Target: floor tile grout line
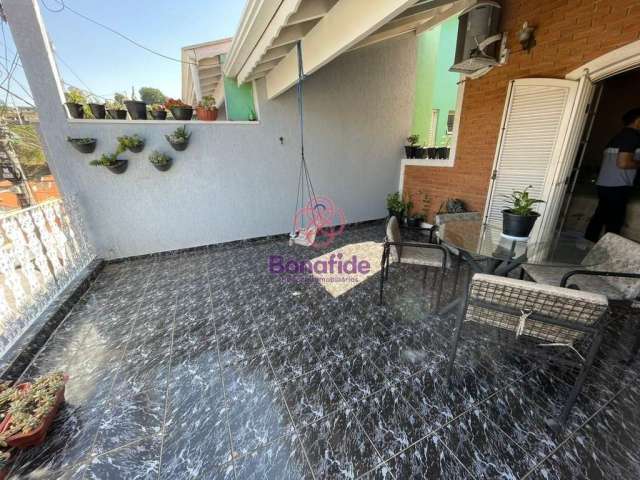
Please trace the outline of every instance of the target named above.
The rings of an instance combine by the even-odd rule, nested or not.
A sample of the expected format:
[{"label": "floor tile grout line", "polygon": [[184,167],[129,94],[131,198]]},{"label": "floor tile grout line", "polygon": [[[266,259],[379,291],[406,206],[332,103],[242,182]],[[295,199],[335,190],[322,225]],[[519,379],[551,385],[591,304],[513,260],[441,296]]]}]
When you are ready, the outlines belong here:
[{"label": "floor tile grout line", "polygon": [[529,477],[538,468],[545,462],[554,454],[562,448],[565,444],[574,439],[579,432],[593,419],[602,411],[607,407],[617,398],[624,392],[632,386],[629,385],[619,392],[612,398],[598,409],[590,416],[574,431],[569,435],[554,449],[540,461],[532,467],[532,469],[525,474],[522,478],[523,480]]},{"label": "floor tile grout line", "polygon": [[209,264],[208,261],[205,267],[207,280],[209,291],[209,296],[212,308],[211,319],[213,321],[216,345],[216,351],[218,359],[218,369],[222,386],[223,399],[225,407],[224,415],[229,445],[229,450],[230,460],[224,464],[231,463],[234,479],[236,476],[236,472],[234,454],[233,450],[234,446],[233,438],[231,432],[229,419],[230,405],[229,399],[227,397],[227,388],[225,380],[225,367],[221,360],[218,330],[215,322],[213,319],[213,308],[214,304],[213,299],[213,293],[211,283],[211,277]]},{"label": "floor tile grout line", "polygon": [[[137,322],[132,322],[127,338],[126,345],[120,358],[119,367],[116,371],[111,381],[111,384],[109,388],[108,399],[108,404],[111,404],[113,392],[113,388],[122,367],[122,360],[126,355],[131,337],[132,332]],[[97,458],[98,455],[94,455],[95,446],[100,429],[99,425],[95,432],[91,441],[91,446],[89,450],[89,467],[94,458]],[[148,275],[141,293],[141,298],[143,298],[151,282],[152,275]],[[135,316],[137,319],[137,313],[139,312],[143,302],[141,301],[136,310]],[[154,273],[156,266],[155,260],[152,264],[152,268],[150,273]],[[82,476],[82,480],[86,477],[86,470]]]},{"label": "floor tile grout line", "polygon": [[[291,424],[297,437],[297,441],[304,456],[308,467],[313,479],[316,480],[316,475],[314,470],[311,465],[307,451],[302,442],[302,435],[293,416],[284,396],[284,391],[281,387],[282,383],[277,382],[277,375],[274,368],[268,353],[265,353],[268,364],[274,377],[275,386],[279,391],[281,400],[287,410]],[[264,349],[264,343],[261,332],[259,330],[258,332],[259,337]],[[235,463],[234,465],[234,473],[235,471]]]},{"label": "floor tile grout line", "polygon": [[161,427],[160,438],[160,449],[158,459],[158,470],[157,477],[159,480],[162,472],[162,459],[164,450],[164,446],[166,422],[168,414],[169,404],[169,393],[171,385],[172,361],[174,340],[175,336],[176,320],[178,300],[178,295],[176,292],[174,300],[173,314],[171,330],[171,337],[169,349],[169,355],[167,379],[166,381],[164,413]]}]

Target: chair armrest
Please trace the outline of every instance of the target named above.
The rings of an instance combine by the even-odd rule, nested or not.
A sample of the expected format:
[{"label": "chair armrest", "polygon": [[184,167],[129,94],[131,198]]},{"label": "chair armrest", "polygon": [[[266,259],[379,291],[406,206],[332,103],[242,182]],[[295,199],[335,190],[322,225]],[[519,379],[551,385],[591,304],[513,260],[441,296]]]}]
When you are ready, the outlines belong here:
[{"label": "chair armrest", "polygon": [[634,278],[640,279],[640,273],[614,272],[603,271],[583,270],[576,270],[565,273],[559,285],[562,287],[566,287],[568,281],[572,276],[577,275],[606,276],[604,277]]},{"label": "chair armrest", "polygon": [[440,245],[436,244],[427,243],[407,242],[391,242],[385,241],[384,246],[384,251],[388,251],[390,246],[403,247],[414,247],[421,248],[438,250],[442,252],[443,256],[443,269],[447,264],[448,256],[448,252],[446,248]]}]

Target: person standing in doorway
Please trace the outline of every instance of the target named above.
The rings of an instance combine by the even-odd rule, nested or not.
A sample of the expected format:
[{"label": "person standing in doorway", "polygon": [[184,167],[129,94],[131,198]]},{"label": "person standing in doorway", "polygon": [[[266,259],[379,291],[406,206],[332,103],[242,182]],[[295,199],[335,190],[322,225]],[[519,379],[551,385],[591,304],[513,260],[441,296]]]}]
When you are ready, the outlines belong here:
[{"label": "person standing in doorway", "polygon": [[604,226],[605,231],[619,234],[625,222],[627,204],[631,195],[637,171],[640,167],[640,160],[635,151],[640,149],[640,108],[635,108],[624,114],[622,118],[624,127],[620,132],[609,141],[603,155],[603,163],[596,183],[599,201],[598,205],[585,233],[585,238],[594,242],[599,239]]}]

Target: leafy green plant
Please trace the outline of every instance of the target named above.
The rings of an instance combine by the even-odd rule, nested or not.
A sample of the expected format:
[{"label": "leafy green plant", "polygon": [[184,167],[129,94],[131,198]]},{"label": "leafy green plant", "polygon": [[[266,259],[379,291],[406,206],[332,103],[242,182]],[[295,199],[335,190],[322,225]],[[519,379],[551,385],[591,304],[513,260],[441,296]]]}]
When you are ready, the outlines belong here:
[{"label": "leafy green plant", "polygon": [[125,108],[124,104],[121,102],[117,100],[109,100],[105,102],[105,105],[106,109],[111,110],[124,110]]},{"label": "leafy green plant", "polygon": [[214,110],[216,107],[215,103],[215,99],[213,96],[207,95],[208,96],[203,96],[203,97],[199,103],[198,101],[198,107],[202,108],[206,110]]},{"label": "leafy green plant", "polygon": [[65,97],[67,102],[72,103],[85,104],[87,101],[87,94],[83,91],[77,88],[72,87],[65,93]]},{"label": "leafy green plant", "polygon": [[255,111],[253,110],[255,109],[251,109],[248,116],[248,120],[251,121],[257,121],[257,116]]},{"label": "leafy green plant", "polygon": [[415,134],[413,135],[411,135],[406,139],[408,144],[413,147],[414,146],[418,145],[420,138],[420,136]]},{"label": "leafy green plant", "polygon": [[407,204],[403,201],[398,191],[387,195],[386,202],[387,207],[388,211],[396,215],[401,216],[405,213],[407,208]]},{"label": "leafy green plant", "polygon": [[174,132],[166,136],[167,140],[171,143],[179,144],[181,143],[185,143],[190,139],[191,133],[186,131],[186,126],[182,126],[177,128]]},{"label": "leafy green plant", "polygon": [[105,167],[114,166],[118,163],[119,159],[117,154],[109,154],[105,153],[98,159],[90,161],[90,165],[95,166],[103,166]]},{"label": "leafy green plant", "polygon": [[117,138],[118,142],[118,147],[116,150],[116,156],[122,153],[126,150],[134,151],[140,149],[140,147],[144,146],[144,141],[141,137],[136,134],[130,136],[122,136]]},{"label": "leafy green plant", "polygon": [[164,105],[162,104],[153,104],[149,106],[149,110],[150,110],[153,112],[157,112],[164,111],[166,110]]},{"label": "leafy green plant", "polygon": [[515,191],[509,195],[504,195],[511,205],[508,211],[513,214],[523,216],[536,216],[539,214],[532,209],[535,204],[544,203],[544,201],[539,199],[531,198],[529,194],[528,190],[534,186],[530,185],[522,191]]},{"label": "leafy green plant", "polygon": [[158,165],[165,165],[171,162],[171,157],[165,154],[158,151],[153,151],[149,156],[149,160],[151,164]]}]

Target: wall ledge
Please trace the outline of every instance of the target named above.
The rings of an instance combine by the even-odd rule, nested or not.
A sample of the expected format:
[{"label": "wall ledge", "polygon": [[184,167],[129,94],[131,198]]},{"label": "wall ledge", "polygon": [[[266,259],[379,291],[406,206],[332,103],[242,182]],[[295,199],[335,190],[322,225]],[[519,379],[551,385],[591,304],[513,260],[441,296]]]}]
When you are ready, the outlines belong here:
[{"label": "wall ledge", "polygon": [[256,126],[262,123],[259,121],[207,121],[189,120],[185,121],[171,120],[121,120],[105,119],[101,120],[93,119],[67,119],[68,124],[81,124],[98,125],[102,124],[115,125],[121,124],[126,125],[162,125],[166,124],[171,125],[216,125],[252,125]]}]

